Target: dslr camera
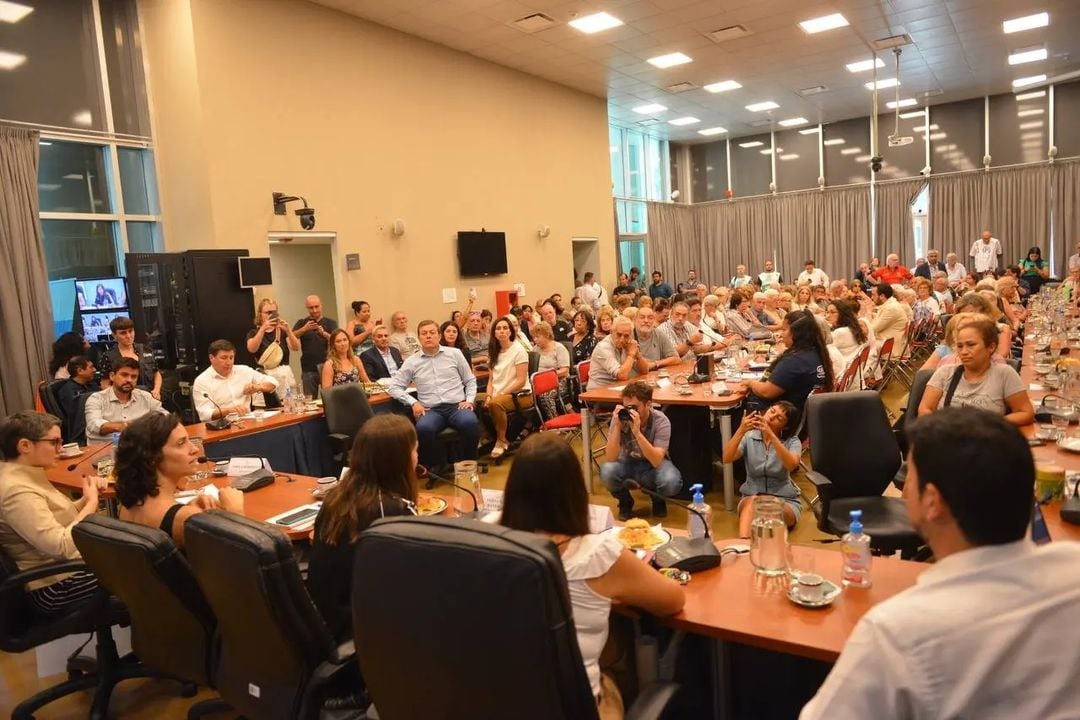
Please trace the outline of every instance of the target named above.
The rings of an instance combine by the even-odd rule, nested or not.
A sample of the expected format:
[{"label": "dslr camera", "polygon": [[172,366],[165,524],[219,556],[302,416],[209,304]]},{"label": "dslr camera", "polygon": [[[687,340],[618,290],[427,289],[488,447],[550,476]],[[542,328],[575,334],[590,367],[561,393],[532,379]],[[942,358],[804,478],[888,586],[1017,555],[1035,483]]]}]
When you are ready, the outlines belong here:
[{"label": "dslr camera", "polygon": [[632,416],[630,410],[626,408],[621,408],[618,412],[618,416],[620,421],[627,423],[632,422]]}]

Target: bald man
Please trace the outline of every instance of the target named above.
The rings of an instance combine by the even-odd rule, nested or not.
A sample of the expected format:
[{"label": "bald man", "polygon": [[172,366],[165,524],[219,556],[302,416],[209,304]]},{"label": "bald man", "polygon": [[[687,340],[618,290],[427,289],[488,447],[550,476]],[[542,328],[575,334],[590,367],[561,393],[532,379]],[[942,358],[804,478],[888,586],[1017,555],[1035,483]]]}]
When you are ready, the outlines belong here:
[{"label": "bald man", "polygon": [[316,295],[310,295],[304,300],[308,316],[297,321],[293,327],[294,333],[300,340],[302,353],[301,358],[302,383],[304,394],[313,397],[317,395],[320,382],[318,364],[326,360],[330,334],[339,327],[334,319],[323,315],[322,300]]}]

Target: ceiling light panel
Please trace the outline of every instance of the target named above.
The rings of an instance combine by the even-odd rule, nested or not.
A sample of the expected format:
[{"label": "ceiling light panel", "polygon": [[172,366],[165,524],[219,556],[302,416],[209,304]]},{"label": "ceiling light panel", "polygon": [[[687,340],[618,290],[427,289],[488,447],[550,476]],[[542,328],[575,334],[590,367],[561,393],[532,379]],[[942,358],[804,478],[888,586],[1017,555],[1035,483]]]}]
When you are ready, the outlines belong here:
[{"label": "ceiling light panel", "polygon": [[816,134],[820,132],[820,127],[810,127],[812,128],[807,128],[799,130],[799,134],[805,135]]},{"label": "ceiling light panel", "polygon": [[1010,34],[1049,25],[1049,14],[1044,12],[1003,21],[1003,33]]},{"label": "ceiling light panel", "polygon": [[745,106],[748,111],[755,112],[761,112],[779,108],[778,104],[772,101],[763,101]]},{"label": "ceiling light panel", "polygon": [[783,127],[793,127],[806,124],[809,121],[803,117],[795,117],[797,118],[792,118],[781,120],[778,124]]},{"label": "ceiling light panel", "polygon": [[670,125],[680,126],[684,126],[694,124],[700,122],[698,118],[691,116],[686,116],[677,118],[668,121]]},{"label": "ceiling light panel", "polygon": [[14,70],[23,64],[27,59],[26,55],[0,50],[0,70]]},{"label": "ceiling light panel", "polygon": [[850,25],[845,17],[839,13],[835,13],[829,15],[811,19],[799,23],[800,27],[808,34],[814,34]]},{"label": "ceiling light panel", "polygon": [[1009,65],[1017,65],[1046,60],[1048,55],[1046,48],[1036,48],[1017,51],[1009,55],[1008,60]]},{"label": "ceiling light panel", "polygon": [[650,58],[646,61],[650,64],[660,69],[664,69],[692,62],[692,58],[680,52],[676,52]]},{"label": "ceiling light panel", "polygon": [[846,65],[847,70],[852,73],[858,73],[868,71],[875,67],[882,68],[886,65],[883,60],[879,58],[872,59],[850,63]]},{"label": "ceiling light panel", "polygon": [[747,142],[739,143],[739,147],[748,149],[751,148],[763,146],[763,142],[759,141],[751,141]]},{"label": "ceiling light panel", "polygon": [[1046,90],[1040,90],[1032,92],[1016,95],[1015,98],[1018,101],[1024,101],[1037,99],[1042,98],[1046,96]]},{"label": "ceiling light panel", "polygon": [[667,111],[667,107],[657,103],[652,103],[639,106],[633,108],[633,112],[640,114],[652,114]]},{"label": "ceiling light panel", "polygon": [[[876,89],[883,89],[892,88],[901,84],[896,78],[887,78],[876,81]],[[864,84],[864,86],[869,90],[875,90],[875,84],[873,80]]]},{"label": "ceiling light panel", "polygon": [[26,5],[6,0],[0,0],[0,22],[4,22],[13,24],[18,22],[34,11],[34,8]]},{"label": "ceiling light panel", "polygon": [[1044,74],[1037,75],[1020,78],[1013,81],[1012,86],[1015,88],[1020,88],[1039,83],[1045,81],[1048,77]]},{"label": "ceiling light panel", "polygon": [[862,151],[860,147],[852,147],[839,150],[842,155],[851,155],[860,153]]},{"label": "ceiling light panel", "polygon": [[714,127],[698,130],[698,134],[705,136],[712,136],[726,133],[727,131],[725,128],[718,126]]},{"label": "ceiling light panel", "polygon": [[844,138],[834,138],[823,141],[823,145],[828,146],[842,145],[846,142]]},{"label": "ceiling light panel", "polygon": [[711,93],[718,93],[741,88],[741,84],[733,80],[726,80],[708,84],[703,86],[703,89]]},{"label": "ceiling light panel", "polygon": [[886,103],[887,107],[891,109],[910,107],[918,104],[917,100],[913,98],[904,98],[898,101],[890,101]]},{"label": "ceiling light panel", "polygon": [[591,34],[618,27],[624,24],[621,20],[605,12],[599,12],[584,17],[571,20],[568,24],[572,27],[586,34]]}]

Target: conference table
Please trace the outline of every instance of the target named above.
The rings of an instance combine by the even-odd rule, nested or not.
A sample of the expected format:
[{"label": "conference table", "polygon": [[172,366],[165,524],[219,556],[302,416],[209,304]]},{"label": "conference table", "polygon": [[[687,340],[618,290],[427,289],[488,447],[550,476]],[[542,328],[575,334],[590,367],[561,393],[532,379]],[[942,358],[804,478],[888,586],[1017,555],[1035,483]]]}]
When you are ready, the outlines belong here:
[{"label": "conference table", "polygon": [[[732,412],[741,406],[745,395],[736,380],[726,380],[727,394],[711,394],[712,386],[726,383],[716,380],[706,383],[682,386],[675,383],[677,376],[695,373],[695,361],[688,361],[681,364],[633,377],[628,381],[582,392],[579,397],[587,404],[582,413],[582,452],[586,487],[592,492],[592,424],[594,420],[589,406],[620,403],[620,392],[629,381],[645,381],[654,386],[652,403],[671,408],[702,408],[718,414],[722,441],[725,446],[732,436]],[[723,466],[723,488],[725,509],[732,513],[735,509],[735,484],[732,464],[726,462]],[[672,439],[676,442],[677,421],[673,420]],[[689,394],[680,393],[678,387],[689,388]],[[670,377],[662,378],[659,374],[665,370]],[[693,482],[705,482],[706,478],[694,478]],[[697,451],[710,451],[706,445]],[[684,479],[684,488],[689,485]]]}]

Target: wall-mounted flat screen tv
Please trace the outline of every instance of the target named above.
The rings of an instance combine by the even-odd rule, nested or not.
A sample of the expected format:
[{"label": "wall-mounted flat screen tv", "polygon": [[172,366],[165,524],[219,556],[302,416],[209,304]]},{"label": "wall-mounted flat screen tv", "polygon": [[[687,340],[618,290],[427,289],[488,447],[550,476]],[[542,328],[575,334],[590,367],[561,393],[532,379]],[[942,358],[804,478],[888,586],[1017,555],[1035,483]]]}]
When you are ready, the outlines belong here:
[{"label": "wall-mounted flat screen tv", "polygon": [[506,242],[505,233],[484,231],[459,231],[457,237],[457,245],[460,273],[464,277],[472,277],[507,274]]}]

